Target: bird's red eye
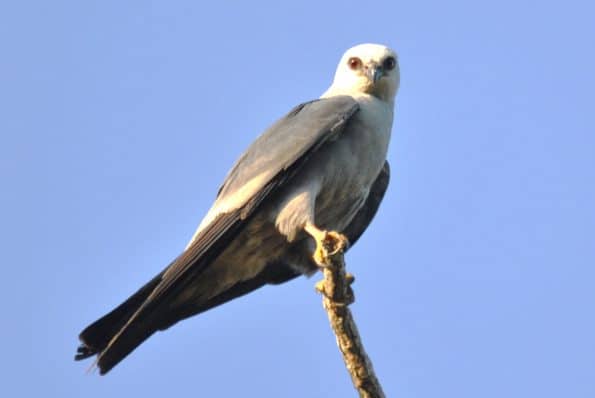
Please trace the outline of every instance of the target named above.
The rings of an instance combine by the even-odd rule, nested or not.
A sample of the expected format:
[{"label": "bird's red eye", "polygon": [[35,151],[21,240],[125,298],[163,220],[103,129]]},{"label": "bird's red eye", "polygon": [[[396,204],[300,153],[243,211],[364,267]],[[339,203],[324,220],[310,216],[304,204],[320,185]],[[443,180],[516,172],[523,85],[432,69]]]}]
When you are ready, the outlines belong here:
[{"label": "bird's red eye", "polygon": [[362,65],[362,62],[360,58],[354,57],[350,57],[347,63],[350,69],[355,70],[359,69]]},{"label": "bird's red eye", "polygon": [[383,65],[383,69],[386,70],[391,70],[395,68],[396,64],[396,59],[393,57],[388,57],[384,60]]}]

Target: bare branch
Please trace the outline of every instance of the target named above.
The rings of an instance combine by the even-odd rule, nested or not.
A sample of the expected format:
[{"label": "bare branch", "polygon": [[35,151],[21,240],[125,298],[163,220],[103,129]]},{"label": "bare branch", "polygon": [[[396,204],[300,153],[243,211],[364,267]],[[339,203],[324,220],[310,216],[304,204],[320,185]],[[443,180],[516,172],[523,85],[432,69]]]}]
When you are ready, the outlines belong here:
[{"label": "bare branch", "polygon": [[316,288],[323,296],[323,305],[327,313],[330,324],[336,336],[337,344],[342,354],[347,369],[360,396],[368,398],[383,398],[385,395],[373,369],[372,363],[365,352],[356,324],[348,307],[355,299],[350,285],[354,280],[353,275],[346,274],[343,251],[339,250],[335,253],[331,253],[325,248],[322,258],[324,279],[317,283]]}]

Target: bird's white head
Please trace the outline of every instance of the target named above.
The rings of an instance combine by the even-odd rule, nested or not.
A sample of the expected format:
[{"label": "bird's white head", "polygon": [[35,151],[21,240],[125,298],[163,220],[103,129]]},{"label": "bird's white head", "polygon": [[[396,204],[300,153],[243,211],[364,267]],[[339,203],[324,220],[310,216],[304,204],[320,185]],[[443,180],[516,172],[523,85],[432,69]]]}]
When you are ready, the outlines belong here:
[{"label": "bird's white head", "polygon": [[333,82],[330,88],[323,94],[322,98],[338,95],[352,95],[362,93],[369,94],[387,102],[393,102],[397,91],[399,87],[400,75],[398,60],[396,52],[386,46],[377,44],[362,44],[351,48],[345,52],[337,68]]}]

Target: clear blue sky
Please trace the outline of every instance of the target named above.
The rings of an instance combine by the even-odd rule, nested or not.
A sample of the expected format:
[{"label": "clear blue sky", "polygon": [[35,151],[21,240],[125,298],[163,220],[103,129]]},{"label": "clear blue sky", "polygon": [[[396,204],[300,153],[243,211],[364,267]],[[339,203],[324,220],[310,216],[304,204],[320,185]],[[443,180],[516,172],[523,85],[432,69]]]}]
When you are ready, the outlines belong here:
[{"label": "clear blue sky", "polygon": [[377,219],[348,257],[349,269],[356,275],[354,311],[366,346],[389,397],[595,397],[595,55],[594,8],[589,2],[507,1],[376,1],[364,2],[232,2],[161,1],[101,1],[4,2],[0,7],[0,205],[2,258],[1,396],[35,397],[201,396],[340,397],[355,396],[314,287],[317,277],[262,290],[154,336],[106,377],[84,374],[90,363],[73,362],[79,330],[128,296],[180,252],[213,199],[218,185],[234,160],[263,129],[297,103],[319,96],[329,85],[340,55],[350,46],[364,42],[382,42],[398,50],[403,74],[389,156],[393,169],[391,185]]}]

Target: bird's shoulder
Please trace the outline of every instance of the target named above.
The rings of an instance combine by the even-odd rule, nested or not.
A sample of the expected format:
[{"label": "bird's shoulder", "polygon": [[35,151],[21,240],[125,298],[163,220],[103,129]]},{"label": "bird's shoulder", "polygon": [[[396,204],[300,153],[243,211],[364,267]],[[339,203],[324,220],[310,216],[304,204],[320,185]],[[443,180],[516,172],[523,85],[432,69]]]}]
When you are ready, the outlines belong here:
[{"label": "bird's shoulder", "polygon": [[217,198],[222,199],[240,189],[257,177],[264,182],[286,169],[318,142],[326,139],[325,135],[337,134],[348,120],[359,110],[359,103],[352,96],[338,96],[329,98],[317,99],[299,104],[264,131],[248,148],[239,158],[227,175],[218,192]]}]

